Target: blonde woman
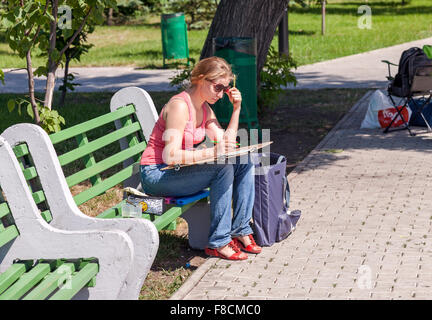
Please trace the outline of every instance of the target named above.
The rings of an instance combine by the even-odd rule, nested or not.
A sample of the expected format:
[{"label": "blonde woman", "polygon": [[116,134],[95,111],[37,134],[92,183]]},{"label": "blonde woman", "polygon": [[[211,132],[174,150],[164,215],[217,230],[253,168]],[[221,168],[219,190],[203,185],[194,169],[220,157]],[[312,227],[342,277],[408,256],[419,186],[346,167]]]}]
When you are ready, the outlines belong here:
[{"label": "blonde woman", "polygon": [[[247,260],[247,253],[258,253],[262,250],[254,241],[249,223],[251,218],[254,201],[254,164],[208,164],[183,167],[179,170],[160,170],[168,165],[177,164],[185,164],[208,158],[216,154],[235,149],[242,98],[239,90],[229,86],[234,76],[230,66],[223,58],[212,57],[201,60],[192,70],[190,88],[172,97],[162,110],[141,159],[141,178],[143,190],[152,195],[180,197],[194,194],[210,186],[211,220],[208,245],[204,251],[209,255],[231,260]],[[234,107],[227,130],[223,130],[210,106],[222,98],[225,93]],[[205,139],[206,135],[213,141],[218,141],[213,148],[197,148]],[[231,215],[231,202],[233,211]]]}]

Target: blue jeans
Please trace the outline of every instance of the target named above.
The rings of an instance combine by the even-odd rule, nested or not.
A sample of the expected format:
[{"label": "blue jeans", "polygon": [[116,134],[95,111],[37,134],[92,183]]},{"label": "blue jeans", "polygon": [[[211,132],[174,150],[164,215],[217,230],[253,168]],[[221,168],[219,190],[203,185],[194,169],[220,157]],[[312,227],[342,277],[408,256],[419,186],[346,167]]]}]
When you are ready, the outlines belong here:
[{"label": "blue jeans", "polygon": [[[207,164],[181,167],[179,171],[172,169],[161,171],[165,164],[149,165],[141,165],[141,181],[144,192],[153,195],[172,197],[192,195],[210,186],[210,196],[211,218],[208,246],[210,248],[219,248],[229,243],[233,237],[248,235],[253,233],[249,223],[251,219],[255,196],[254,175],[254,166],[250,161],[246,164]],[[232,198],[233,212],[231,216],[231,202]]]}]

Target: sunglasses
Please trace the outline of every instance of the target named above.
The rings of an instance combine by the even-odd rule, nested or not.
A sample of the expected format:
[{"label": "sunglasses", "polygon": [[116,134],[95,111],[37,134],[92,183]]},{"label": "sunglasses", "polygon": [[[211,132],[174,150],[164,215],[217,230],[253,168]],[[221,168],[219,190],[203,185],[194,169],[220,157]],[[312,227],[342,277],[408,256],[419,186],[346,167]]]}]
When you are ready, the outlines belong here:
[{"label": "sunglasses", "polygon": [[208,80],[206,81],[208,81],[212,83],[213,83],[213,87],[216,93],[218,93],[222,91],[224,92],[228,92],[228,91],[231,87],[230,85],[226,86],[225,86],[221,84],[217,84],[212,81]]}]

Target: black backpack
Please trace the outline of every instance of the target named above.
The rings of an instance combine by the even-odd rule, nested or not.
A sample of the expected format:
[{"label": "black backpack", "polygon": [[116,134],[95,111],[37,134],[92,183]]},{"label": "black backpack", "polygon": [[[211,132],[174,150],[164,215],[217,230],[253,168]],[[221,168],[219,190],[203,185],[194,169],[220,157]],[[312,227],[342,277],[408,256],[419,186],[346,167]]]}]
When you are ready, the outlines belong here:
[{"label": "black backpack", "polygon": [[428,66],[432,66],[432,60],[428,58],[422,49],[417,47],[412,47],[402,53],[399,63],[398,72],[389,87],[389,94],[400,97],[408,97],[411,93],[410,89],[411,89],[412,82],[416,73],[417,68],[422,67]]}]

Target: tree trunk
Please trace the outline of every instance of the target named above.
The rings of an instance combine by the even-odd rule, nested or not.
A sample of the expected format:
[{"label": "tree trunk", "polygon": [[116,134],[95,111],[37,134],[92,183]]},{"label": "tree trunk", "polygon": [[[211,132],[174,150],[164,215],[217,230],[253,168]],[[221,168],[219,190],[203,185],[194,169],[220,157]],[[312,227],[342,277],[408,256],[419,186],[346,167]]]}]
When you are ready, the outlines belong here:
[{"label": "tree trunk", "polygon": [[285,13],[283,14],[279,23],[278,30],[278,42],[279,54],[280,56],[284,55],[289,56],[289,48],[288,27],[288,10],[285,10]]},{"label": "tree trunk", "polygon": [[40,118],[35,97],[34,86],[34,77],[32,68],[31,51],[32,50],[28,50],[26,56],[27,67],[28,79],[29,94],[30,98],[30,102],[32,106],[34,117],[35,124],[39,125],[40,123]]},{"label": "tree trunk", "polygon": [[109,8],[108,10],[107,21],[107,25],[110,26],[114,25],[113,18],[113,8]]},{"label": "tree trunk", "polygon": [[208,33],[204,46],[202,50],[200,60],[213,55],[212,48],[212,39],[215,37],[251,37],[256,38],[257,46],[257,82],[259,82],[259,75],[264,65],[269,48],[282,14],[284,14],[287,7],[287,0],[222,0],[219,4]]},{"label": "tree trunk", "polygon": [[326,26],[325,22],[326,12],[326,0],[322,0],[321,2],[322,6],[322,35],[326,34],[325,33]]},{"label": "tree trunk", "polygon": [[64,73],[63,86],[62,93],[60,101],[60,106],[62,106],[63,107],[65,103],[65,99],[66,97],[68,80],[69,64],[72,58],[67,55],[66,56],[65,68]]},{"label": "tree trunk", "polygon": [[53,97],[53,95],[55,87],[55,75],[56,67],[52,68],[51,66],[47,75],[46,87],[46,91],[44,103],[44,106],[50,109],[52,109]]},{"label": "tree trunk", "polygon": [[52,108],[53,93],[55,86],[55,74],[57,67],[56,59],[53,57],[53,53],[56,48],[56,36],[57,24],[58,4],[58,0],[52,0],[52,13],[54,20],[50,24],[50,35],[49,44],[50,42],[48,57],[48,69],[47,76],[45,97],[44,102],[44,106],[50,109]]}]

